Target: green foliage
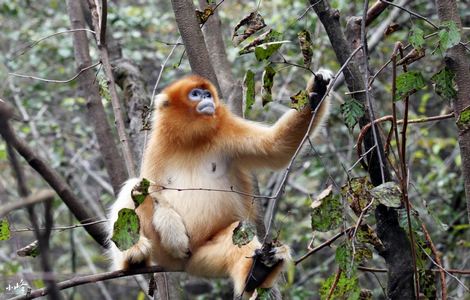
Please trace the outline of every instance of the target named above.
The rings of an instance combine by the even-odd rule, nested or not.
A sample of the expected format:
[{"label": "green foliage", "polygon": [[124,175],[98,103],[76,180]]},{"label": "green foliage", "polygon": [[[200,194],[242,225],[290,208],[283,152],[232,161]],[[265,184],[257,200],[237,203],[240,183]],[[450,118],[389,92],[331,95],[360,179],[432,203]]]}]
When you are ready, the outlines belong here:
[{"label": "green foliage", "polygon": [[262,80],[262,103],[264,107],[267,103],[273,102],[272,101],[272,89],[274,82],[274,77],[276,73],[275,69],[270,65],[267,65],[263,73]]},{"label": "green foliage", "polygon": [[409,42],[415,49],[419,49],[423,48],[425,42],[424,35],[424,31],[419,27],[415,25],[413,25],[412,30],[411,28],[409,39],[408,37]]},{"label": "green foliage", "polygon": [[119,211],[117,220],[114,224],[113,235],[111,239],[121,251],[127,250],[131,247],[136,244],[140,237],[139,232],[140,228],[139,217],[133,209],[124,208]]},{"label": "green foliage", "polygon": [[10,237],[10,232],[9,223],[7,219],[6,218],[4,219],[0,219],[0,241],[4,240],[8,240]]},{"label": "green foliage", "polygon": [[243,80],[244,85],[245,103],[245,114],[246,114],[251,110],[252,106],[255,102],[255,78],[254,80],[255,74],[250,70],[248,70],[245,75],[244,82]]},{"label": "green foliage", "polygon": [[270,294],[271,289],[269,288],[258,288],[256,289],[257,295],[256,300],[267,300],[271,299]]},{"label": "green foliage", "polygon": [[[354,275],[348,278],[342,271],[338,280],[331,298],[330,299],[355,300],[359,299],[360,294],[360,290],[357,277]],[[322,284],[320,291],[320,296],[322,300],[328,298],[331,289],[334,284],[337,275],[333,274],[325,280]]]},{"label": "green foliage", "polygon": [[136,209],[140,204],[142,204],[143,203],[145,199],[149,194],[150,181],[148,179],[144,178],[132,189],[131,193],[131,197],[134,203]]},{"label": "green foliage", "polygon": [[241,221],[238,225],[233,231],[232,240],[233,244],[238,246],[239,247],[240,247],[249,243],[256,235],[256,229],[255,225],[248,221]]},{"label": "green foliage", "polygon": [[312,204],[311,206],[313,210],[311,215],[312,229],[318,231],[324,232],[332,230],[337,228],[341,225],[342,219],[342,208],[339,195],[335,195],[332,190],[332,186],[331,185],[322,192]]},{"label": "green foliage", "polygon": [[352,130],[357,123],[359,119],[363,116],[365,112],[364,107],[362,104],[357,101],[353,99],[351,99],[346,101],[340,106],[342,115],[343,115],[344,122],[349,129]]},{"label": "green foliage", "polygon": [[335,260],[339,267],[347,276],[349,278],[355,273],[357,269],[357,265],[353,257],[353,254],[352,247],[349,241],[346,241],[340,244],[336,250],[335,255]]},{"label": "green foliage", "polygon": [[457,96],[457,92],[454,88],[454,83],[453,78],[454,80],[455,74],[451,70],[445,67],[431,77],[431,80],[434,84],[434,88],[437,94],[443,98],[447,100],[451,100]]},{"label": "green foliage", "polygon": [[306,90],[302,90],[289,98],[291,99],[290,106],[298,111],[299,111],[306,106],[305,105],[309,103],[309,95],[307,91]]},{"label": "green foliage", "polygon": [[378,201],[382,204],[388,207],[398,208],[401,207],[401,199],[402,193],[398,186],[395,182],[391,181],[392,182],[386,182],[370,190],[371,195]]},{"label": "green foliage", "polygon": [[419,90],[426,86],[425,80],[421,72],[417,71],[410,71],[397,76],[396,81],[396,97],[393,101],[397,101],[404,98],[409,96]]},{"label": "green foliage", "polygon": [[440,29],[438,33],[439,43],[437,51],[439,54],[443,55],[446,50],[456,45],[460,42],[461,38],[458,26],[457,25],[454,21],[445,21],[440,25]]},{"label": "green foliage", "polygon": [[100,76],[98,79],[99,88],[99,92],[102,98],[103,98],[107,101],[111,101],[111,97],[110,93],[107,79],[103,76]]},{"label": "green foliage", "polygon": [[358,217],[362,213],[363,209],[371,202],[372,198],[370,191],[373,187],[373,186],[368,177],[357,177],[355,178],[351,178],[346,184],[341,187],[341,194],[344,200],[345,198],[354,212]]},{"label": "green foliage", "polygon": [[462,129],[466,129],[470,127],[470,107],[467,107],[461,111],[459,116],[457,122],[458,127]]}]

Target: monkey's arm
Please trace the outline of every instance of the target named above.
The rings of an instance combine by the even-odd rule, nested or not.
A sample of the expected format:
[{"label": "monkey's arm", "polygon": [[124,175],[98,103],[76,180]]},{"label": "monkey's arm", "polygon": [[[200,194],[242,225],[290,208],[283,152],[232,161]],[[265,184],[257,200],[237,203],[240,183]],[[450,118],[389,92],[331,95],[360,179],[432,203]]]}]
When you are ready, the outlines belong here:
[{"label": "monkey's arm", "polygon": [[[326,91],[329,79],[326,75],[320,75],[307,86],[310,93],[310,98],[311,106],[304,107],[300,112],[293,109],[287,112],[271,127],[266,127],[256,123],[237,118],[231,125],[233,134],[232,142],[230,144],[232,152],[239,161],[253,167],[260,167],[281,168],[287,164],[298,147],[301,141],[307,132],[311,118],[313,118],[310,134],[313,136],[327,117],[329,112],[329,97],[320,103]],[[316,110],[314,117],[312,110]]]}]

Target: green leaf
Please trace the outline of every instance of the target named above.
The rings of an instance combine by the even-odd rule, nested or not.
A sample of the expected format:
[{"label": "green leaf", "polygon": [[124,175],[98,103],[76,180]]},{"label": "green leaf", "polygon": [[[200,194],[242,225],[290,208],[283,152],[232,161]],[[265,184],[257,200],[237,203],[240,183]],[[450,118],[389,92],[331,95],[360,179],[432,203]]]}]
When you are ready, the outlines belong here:
[{"label": "green leaf", "polygon": [[451,100],[457,96],[457,92],[454,88],[454,83],[453,78],[454,80],[455,74],[451,70],[445,67],[431,77],[431,80],[434,84],[434,88],[437,94],[443,98],[447,100]]},{"label": "green leaf", "polygon": [[401,207],[401,198],[402,194],[398,186],[395,182],[391,181],[392,182],[386,182],[370,190],[371,195],[378,201],[382,204],[388,207],[398,208]]},{"label": "green leaf", "polygon": [[107,79],[103,76],[100,76],[98,80],[99,90],[100,96],[105,99],[105,100],[110,102],[111,101],[111,97]]},{"label": "green leaf", "polygon": [[362,224],[357,231],[356,236],[357,241],[361,243],[367,243],[373,245],[375,248],[382,249],[384,246],[371,226],[370,226],[366,224]]},{"label": "green leaf", "polygon": [[127,250],[131,247],[136,244],[140,237],[139,233],[140,227],[139,218],[136,213],[133,209],[124,208],[119,211],[117,220],[114,224],[113,235],[111,239],[121,251]]},{"label": "green leaf", "polygon": [[299,111],[305,107],[309,102],[309,94],[306,90],[302,90],[290,97],[291,101],[291,102],[290,106],[298,111]]},{"label": "green leaf", "polygon": [[240,247],[249,243],[255,237],[256,233],[256,229],[255,225],[248,221],[241,221],[238,225],[233,231],[232,240],[233,244],[238,246],[239,247]]},{"label": "green leaf", "polygon": [[470,106],[468,106],[460,112],[460,114],[456,123],[460,130],[468,130],[466,129],[470,128]]},{"label": "green leaf", "polygon": [[300,45],[301,51],[303,56],[304,64],[305,67],[310,68],[311,63],[313,54],[313,47],[310,34],[308,30],[303,30],[298,33],[298,38]]},{"label": "green leaf", "polygon": [[409,39],[408,37],[409,42],[415,49],[419,49],[423,48],[425,42],[424,35],[424,31],[420,28],[415,25],[413,25],[412,30],[411,28]]},{"label": "green leaf", "polygon": [[140,184],[135,185],[131,192],[131,197],[134,203],[136,209],[140,204],[142,204],[143,203],[145,199],[149,194],[150,181],[148,179],[144,178],[138,183]]},{"label": "green leaf", "polygon": [[276,72],[269,64],[265,69],[263,73],[262,80],[262,105],[264,106],[268,103],[272,102],[272,95],[273,79]]},{"label": "green leaf", "polygon": [[289,43],[291,41],[276,41],[274,42],[266,43],[256,47],[255,50],[255,56],[258,61],[266,60],[270,57],[285,43]]},{"label": "green leaf", "polygon": [[438,33],[439,41],[438,52],[442,55],[448,49],[456,45],[460,42],[461,38],[461,37],[458,26],[457,25],[454,21],[445,21],[440,25],[440,29]]},{"label": "green leaf", "polygon": [[255,78],[254,80],[255,74],[250,70],[249,69],[246,73],[244,80],[244,84],[245,106],[245,113],[246,115],[248,111],[250,111],[255,101]]},{"label": "green leaf", "polygon": [[[360,289],[357,278],[355,275],[349,278],[342,272],[337,283],[332,296],[330,299],[358,300],[360,295]],[[336,274],[333,274],[324,281],[320,289],[320,299],[328,299],[329,294],[332,287],[336,280]]]},{"label": "green leaf", "polygon": [[332,189],[332,185],[331,185],[321,193],[313,202],[311,206],[313,210],[311,215],[312,219],[312,229],[318,231],[324,232],[338,228],[342,222],[342,208],[339,195],[334,195]]},{"label": "green leaf", "polygon": [[267,300],[271,299],[270,294],[271,289],[269,288],[257,288],[256,291],[257,295],[255,299],[256,300]]},{"label": "green leaf", "polygon": [[369,204],[372,199],[372,197],[369,191],[374,187],[367,177],[357,177],[349,180],[345,185],[341,187],[341,194],[344,200],[345,198],[354,212],[358,217],[362,213],[363,209]]},{"label": "green leaf", "polygon": [[414,93],[418,90],[422,88],[426,85],[424,78],[421,72],[415,71],[411,71],[402,74],[397,77],[396,82],[396,99],[393,101],[397,101],[410,95]]},{"label": "green leaf", "polygon": [[10,232],[9,223],[7,219],[6,218],[4,219],[0,219],[0,240],[8,240],[10,237]]},{"label": "green leaf", "polygon": [[339,245],[335,253],[335,260],[339,267],[341,269],[346,273],[347,277],[350,277],[354,274],[357,269],[357,265],[353,260],[353,256],[352,247],[350,243],[346,241]]},{"label": "green leaf", "polygon": [[353,99],[349,100],[348,100],[340,106],[341,113],[343,114],[344,122],[348,128],[352,130],[357,123],[359,119],[363,116],[365,112],[364,107],[361,103]]}]

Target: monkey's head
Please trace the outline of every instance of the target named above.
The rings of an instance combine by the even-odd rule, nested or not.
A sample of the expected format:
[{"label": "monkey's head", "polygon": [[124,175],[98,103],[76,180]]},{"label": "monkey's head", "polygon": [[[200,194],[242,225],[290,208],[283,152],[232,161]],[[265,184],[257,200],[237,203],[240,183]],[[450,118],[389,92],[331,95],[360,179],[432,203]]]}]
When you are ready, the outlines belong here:
[{"label": "monkey's head", "polygon": [[219,101],[216,89],[212,83],[204,78],[196,75],[191,75],[174,82],[167,87],[156,97],[155,110],[156,108],[155,121],[164,126],[165,131],[170,131],[171,133],[188,141],[190,135],[192,140],[196,138],[213,136],[217,128],[224,111],[224,107]]}]

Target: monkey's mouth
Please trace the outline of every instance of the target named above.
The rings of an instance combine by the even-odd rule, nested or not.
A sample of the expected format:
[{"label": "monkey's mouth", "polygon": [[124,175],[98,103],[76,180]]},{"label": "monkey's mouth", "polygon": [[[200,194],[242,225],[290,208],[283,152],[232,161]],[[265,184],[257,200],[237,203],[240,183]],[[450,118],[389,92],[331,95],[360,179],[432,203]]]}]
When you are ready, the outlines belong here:
[{"label": "monkey's mouth", "polygon": [[197,105],[196,109],[199,113],[207,115],[213,115],[215,112],[215,104],[210,100],[203,100]]}]

